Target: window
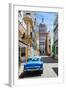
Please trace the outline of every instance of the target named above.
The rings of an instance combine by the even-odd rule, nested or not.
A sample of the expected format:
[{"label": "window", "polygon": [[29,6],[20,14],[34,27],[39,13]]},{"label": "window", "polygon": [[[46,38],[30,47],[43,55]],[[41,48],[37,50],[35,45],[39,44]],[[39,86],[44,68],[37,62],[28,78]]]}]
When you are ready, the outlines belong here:
[{"label": "window", "polygon": [[56,54],[58,54],[58,47],[56,47]]},{"label": "window", "polygon": [[41,50],[40,53],[41,55]]},{"label": "window", "polygon": [[32,37],[32,32],[30,32],[30,36]]},{"label": "window", "polygon": [[40,45],[44,45],[46,43],[44,42],[40,42],[39,41]]},{"label": "window", "polygon": [[22,38],[23,40],[25,37],[25,33],[23,33]]},{"label": "window", "polygon": [[22,47],[21,50],[21,56],[25,56],[25,47]]},{"label": "window", "polygon": [[44,54],[44,51],[43,52]]}]

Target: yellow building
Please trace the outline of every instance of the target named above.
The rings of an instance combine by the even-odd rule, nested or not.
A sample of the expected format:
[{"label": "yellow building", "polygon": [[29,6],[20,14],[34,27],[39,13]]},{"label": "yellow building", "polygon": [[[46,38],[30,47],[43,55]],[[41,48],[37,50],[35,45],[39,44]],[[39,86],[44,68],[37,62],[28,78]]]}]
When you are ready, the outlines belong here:
[{"label": "yellow building", "polygon": [[[22,61],[26,61],[27,55],[26,56],[27,48],[27,40],[25,40],[26,35],[25,37],[26,34],[26,30],[21,24],[18,31],[18,37],[19,35],[18,39],[19,37],[19,44],[18,42],[19,48],[19,55],[21,63]],[[23,40],[23,38],[24,38],[24,39]]]},{"label": "yellow building", "polygon": [[23,23],[21,25],[19,28],[19,49],[20,47],[19,51],[20,59],[22,61],[28,60],[26,59],[31,56],[33,51],[31,50],[34,49],[30,46],[32,46],[32,35],[33,25],[33,21],[31,17],[30,16],[30,15],[25,14],[22,19],[24,20],[22,20],[26,26],[26,30],[23,26],[25,25],[22,25]]},{"label": "yellow building", "polygon": [[46,54],[49,55],[51,54],[51,46],[50,48],[51,44],[49,36],[49,33],[46,33]]},{"label": "yellow building", "polygon": [[31,50],[32,40],[32,36],[33,24],[32,17],[27,13],[26,12],[23,19],[27,27],[27,36],[28,36],[26,40],[27,40],[29,46],[27,46],[27,58],[31,56]]},{"label": "yellow building", "polygon": [[[38,41],[38,38],[35,37],[39,34],[35,34],[35,32],[33,30],[34,29],[34,20],[33,20],[33,17],[31,16],[31,13],[25,12],[23,13],[22,24],[21,25],[19,25],[19,57],[20,57],[20,61],[26,61],[28,57],[30,57],[30,56],[39,55],[39,48],[37,47],[37,41]],[[26,28],[23,27],[25,26]],[[23,25],[23,24],[25,24]]]}]

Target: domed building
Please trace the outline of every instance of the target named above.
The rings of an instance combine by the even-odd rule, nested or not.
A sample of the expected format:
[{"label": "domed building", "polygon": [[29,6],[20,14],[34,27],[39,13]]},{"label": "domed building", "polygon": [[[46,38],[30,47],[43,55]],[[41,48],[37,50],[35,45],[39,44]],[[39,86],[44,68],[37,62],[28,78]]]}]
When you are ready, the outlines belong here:
[{"label": "domed building", "polygon": [[47,27],[44,23],[44,19],[42,19],[42,21],[39,25],[39,50],[40,54],[38,55],[44,55],[42,56],[46,55],[50,54],[48,53],[49,49],[48,44],[48,36]]}]

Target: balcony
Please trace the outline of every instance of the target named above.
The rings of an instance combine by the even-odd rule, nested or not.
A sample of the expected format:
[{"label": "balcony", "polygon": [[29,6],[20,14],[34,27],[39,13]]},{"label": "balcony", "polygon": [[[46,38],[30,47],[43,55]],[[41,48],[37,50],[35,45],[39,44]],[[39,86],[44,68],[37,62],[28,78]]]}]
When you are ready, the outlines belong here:
[{"label": "balcony", "polygon": [[31,36],[27,35],[24,33],[23,33],[21,37],[22,44],[23,43],[27,45],[31,45],[32,44],[32,40]]},{"label": "balcony", "polygon": [[26,35],[28,34],[24,32],[22,33],[21,33],[19,41],[20,42],[26,45],[34,48],[35,50],[37,47],[36,38],[35,40],[32,36],[32,32],[31,31],[30,35]]}]

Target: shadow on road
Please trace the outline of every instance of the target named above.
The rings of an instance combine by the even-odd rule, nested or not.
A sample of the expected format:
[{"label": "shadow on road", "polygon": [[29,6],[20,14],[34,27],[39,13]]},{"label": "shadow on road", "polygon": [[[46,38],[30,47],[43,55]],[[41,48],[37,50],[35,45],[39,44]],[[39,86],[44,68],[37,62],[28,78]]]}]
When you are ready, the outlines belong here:
[{"label": "shadow on road", "polygon": [[59,68],[56,67],[52,68],[57,75],[58,77],[58,69]]},{"label": "shadow on road", "polygon": [[41,76],[40,72],[36,71],[32,71],[34,72],[26,72],[20,73],[22,74],[18,77],[21,78],[33,77]]}]

